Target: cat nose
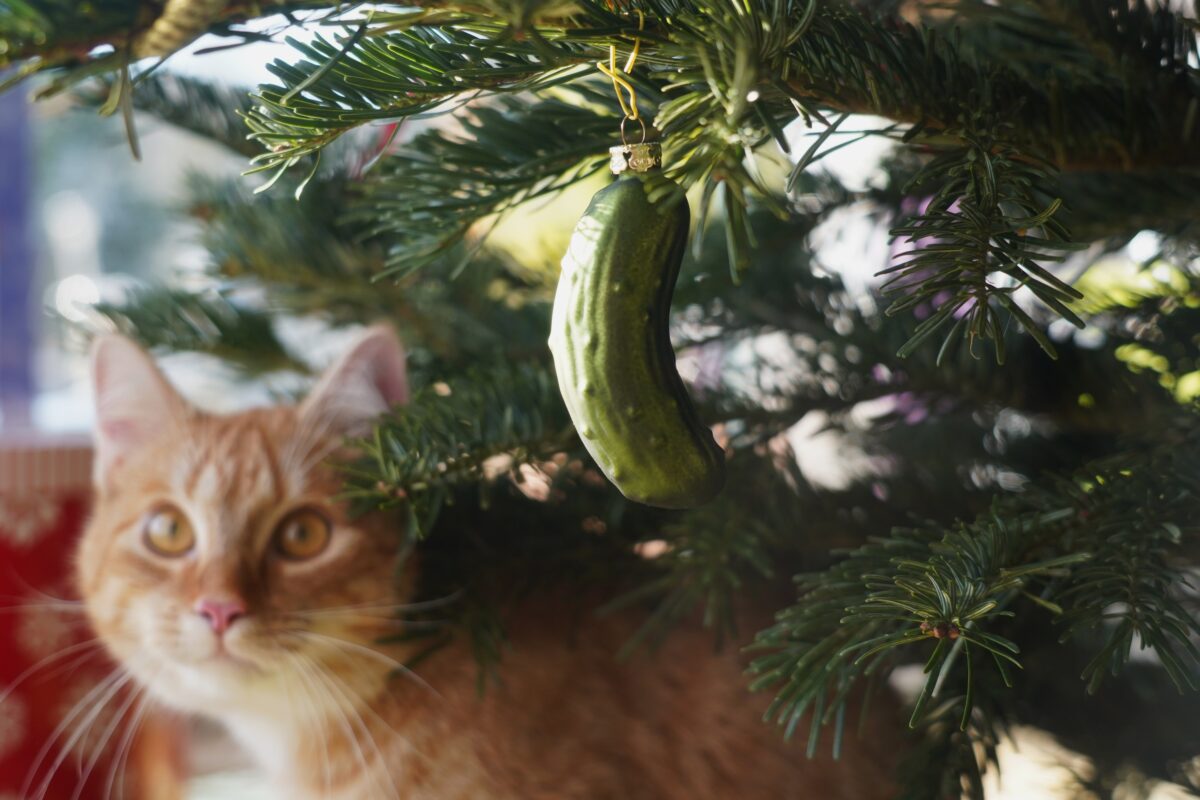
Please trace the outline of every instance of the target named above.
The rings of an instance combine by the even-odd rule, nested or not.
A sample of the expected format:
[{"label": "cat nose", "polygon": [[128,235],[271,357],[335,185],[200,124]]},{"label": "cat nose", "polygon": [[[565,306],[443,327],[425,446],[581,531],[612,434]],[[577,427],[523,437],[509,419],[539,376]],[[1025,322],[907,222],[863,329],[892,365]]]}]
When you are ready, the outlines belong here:
[{"label": "cat nose", "polygon": [[212,628],[218,635],[222,634],[239,618],[245,616],[246,610],[244,603],[240,601],[219,600],[210,598],[202,598],[196,602],[195,611],[208,621]]}]

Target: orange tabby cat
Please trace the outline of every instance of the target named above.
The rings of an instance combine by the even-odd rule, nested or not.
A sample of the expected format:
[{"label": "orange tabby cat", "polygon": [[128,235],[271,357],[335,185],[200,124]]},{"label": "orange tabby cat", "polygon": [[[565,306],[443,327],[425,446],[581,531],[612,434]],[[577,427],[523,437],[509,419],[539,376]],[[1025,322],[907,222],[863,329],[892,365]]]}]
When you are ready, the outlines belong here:
[{"label": "orange tabby cat", "polygon": [[714,655],[709,631],[681,629],[654,656],[625,665],[613,657],[639,620],[637,615],[589,622],[580,630],[561,602],[531,601],[514,619],[499,684],[478,695],[476,662],[465,644],[450,644],[419,665],[420,676],[396,668],[406,657],[404,646],[376,644],[399,625],[387,613],[405,600],[415,562],[398,584],[394,575],[400,541],[395,517],[379,514],[350,519],[335,498],[339,480],[328,462],[338,456],[343,437],[363,432],[374,416],[407,398],[403,353],[393,333],[373,327],[323,378],[304,403],[216,417],[193,409],[171,388],[144,352],[124,337],[103,337],[93,348],[97,408],[96,507],[78,553],[78,579],[90,619],[109,649],[152,696],[168,706],[217,718],[258,759],[282,798],[506,800],[761,798],[883,798],[892,795],[890,777],[897,749],[892,714],[879,704],[863,739],[849,734],[842,759],[808,759],[759,718],[766,698],[747,694],[739,654]]}]

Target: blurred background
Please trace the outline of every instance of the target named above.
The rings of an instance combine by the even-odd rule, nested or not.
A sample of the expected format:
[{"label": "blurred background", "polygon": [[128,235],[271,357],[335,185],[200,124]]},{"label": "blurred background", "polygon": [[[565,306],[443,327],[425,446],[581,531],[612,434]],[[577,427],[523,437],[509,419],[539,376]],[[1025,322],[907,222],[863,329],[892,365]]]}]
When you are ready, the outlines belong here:
[{"label": "blurred background", "polygon": [[[79,516],[13,499],[15,488],[42,487],[28,465],[50,463],[36,453],[58,453],[57,477],[48,484],[73,506],[87,487],[87,436],[92,422],[84,334],[108,324],[93,308],[99,303],[120,304],[134,292],[164,283],[204,285],[211,255],[204,245],[192,189],[199,180],[231,178],[246,170],[246,158],[151,116],[138,115],[142,161],[132,159],[121,119],[100,117],[63,96],[32,105],[25,89],[0,96],[0,447],[24,455],[0,463],[0,531],[7,531],[14,558],[38,561],[35,545],[66,547]],[[888,224],[869,202],[850,203],[823,219],[811,238],[815,262],[868,302],[875,273],[889,264]],[[164,359],[169,376],[200,406],[220,411],[263,402],[299,391],[306,381],[304,371],[243,372],[212,356],[184,352]],[[490,241],[522,270],[553,275],[571,228],[600,179],[507,216]],[[1068,797],[1068,777],[1089,771],[1088,762],[1034,729],[1020,729],[1016,746],[1001,746],[1002,781],[989,774],[991,797],[1026,799]],[[218,732],[202,725],[193,727],[185,759],[193,798],[265,798],[243,758]],[[872,457],[829,428],[820,412],[811,412],[789,434],[806,477],[816,485],[842,486]],[[249,88],[270,77],[265,64],[289,50],[283,44],[261,43],[202,57],[193,53],[213,43],[202,39],[168,63],[167,70]],[[824,159],[820,164],[851,191],[884,185],[883,163],[892,150],[889,139],[868,137]],[[330,336],[319,322],[283,317],[273,319],[274,335],[317,367],[341,349],[346,330]],[[1131,281],[1170,281],[1170,269],[1139,271],[1159,249],[1158,237],[1147,231],[1104,259],[1101,268]],[[34,731],[13,707],[0,705],[0,760]],[[5,645],[5,631],[18,642],[16,621],[0,625],[0,660],[32,659],[19,645]],[[1180,787],[1158,781],[1146,796],[1158,799],[1191,796]],[[406,122],[396,144],[439,122],[435,119]],[[850,119],[830,141],[877,124],[871,119]],[[1178,392],[1200,394],[1200,373],[1183,377]],[[796,154],[806,150],[808,130],[788,129]]]},{"label": "blurred background", "polygon": [[[90,307],[101,300],[120,300],[131,287],[160,282],[170,274],[186,275],[204,269],[207,258],[185,204],[189,175],[232,176],[245,169],[245,161],[216,144],[141,114],[138,127],[146,142],[141,163],[131,158],[122,121],[115,117],[99,117],[64,95],[41,103],[29,103],[30,88],[0,95],[3,121],[3,253],[0,265],[3,282],[3,348],[0,431],[10,435],[26,429],[52,433],[84,433],[92,423],[85,360],[77,327],[87,320]],[[181,53],[168,68],[248,87],[269,76],[264,65],[286,47],[266,43],[207,58]],[[184,369],[183,379],[203,384],[202,370]],[[204,399],[219,403],[226,393],[208,392]]]}]

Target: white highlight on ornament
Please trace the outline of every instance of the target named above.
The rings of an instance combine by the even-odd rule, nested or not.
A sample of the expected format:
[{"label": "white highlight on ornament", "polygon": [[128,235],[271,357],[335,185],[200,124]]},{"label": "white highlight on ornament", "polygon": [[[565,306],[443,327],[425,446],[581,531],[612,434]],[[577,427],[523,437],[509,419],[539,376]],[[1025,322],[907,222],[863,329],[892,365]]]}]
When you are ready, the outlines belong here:
[{"label": "white highlight on ornament", "polygon": [[580,269],[580,265],[588,263],[594,258],[598,240],[601,233],[601,227],[595,220],[584,217],[577,225],[575,235],[573,235],[567,253],[562,262],[562,273],[569,273]]},{"label": "white highlight on ornament", "polygon": [[1162,237],[1154,231],[1141,231],[1130,240],[1125,249],[1130,258],[1139,263],[1144,262],[1154,257],[1160,250],[1162,243]]}]

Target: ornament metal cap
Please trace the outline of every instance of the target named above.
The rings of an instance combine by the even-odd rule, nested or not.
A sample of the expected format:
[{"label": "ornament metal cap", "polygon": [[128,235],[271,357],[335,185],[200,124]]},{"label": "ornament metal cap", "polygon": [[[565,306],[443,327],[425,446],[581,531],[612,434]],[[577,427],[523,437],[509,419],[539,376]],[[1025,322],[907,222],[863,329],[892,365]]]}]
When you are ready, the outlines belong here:
[{"label": "ornament metal cap", "polygon": [[615,176],[626,172],[643,173],[662,167],[662,151],[660,142],[643,142],[618,145],[610,148],[610,169]]}]

